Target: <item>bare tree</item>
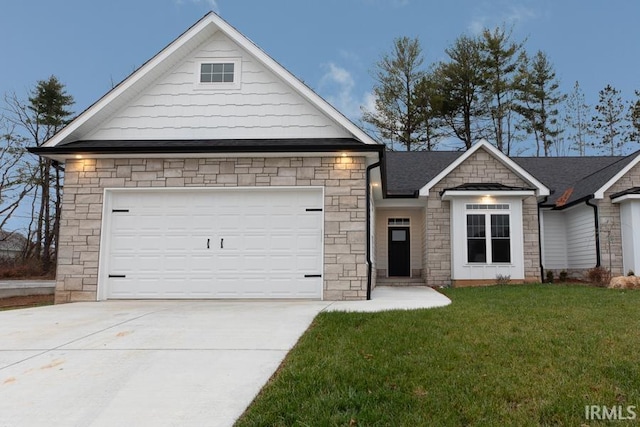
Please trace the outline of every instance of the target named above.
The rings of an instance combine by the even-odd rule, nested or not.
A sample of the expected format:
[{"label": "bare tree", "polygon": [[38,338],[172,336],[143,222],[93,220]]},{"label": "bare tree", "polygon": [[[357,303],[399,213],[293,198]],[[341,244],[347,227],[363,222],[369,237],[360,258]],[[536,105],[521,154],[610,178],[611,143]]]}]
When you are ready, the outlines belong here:
[{"label": "bare tree", "polygon": [[[36,146],[40,146],[66,125],[70,120],[71,112],[68,108],[73,104],[73,98],[66,93],[64,86],[54,75],[47,80],[39,81],[29,95],[28,102],[20,100],[16,94],[12,93],[5,96],[7,119],[15,128],[22,130],[26,142]],[[35,220],[35,236],[36,246],[32,254],[41,262],[44,273],[49,272],[55,264],[55,248],[57,247],[62,197],[62,169],[58,163],[46,158],[38,158],[32,182],[36,190],[36,194],[39,198],[32,215]]]},{"label": "bare tree", "polygon": [[0,118],[0,168],[0,230],[6,230],[7,225],[32,189],[33,187],[33,172],[26,158],[25,139],[15,134],[14,127],[8,123],[5,118]]},{"label": "bare tree", "polygon": [[564,121],[566,125],[566,130],[568,134],[567,138],[573,142],[573,148],[578,152],[579,156],[585,156],[585,149],[587,145],[587,137],[592,134],[590,127],[590,106],[586,103],[584,94],[580,87],[579,82],[576,81],[572,90],[566,99]]}]

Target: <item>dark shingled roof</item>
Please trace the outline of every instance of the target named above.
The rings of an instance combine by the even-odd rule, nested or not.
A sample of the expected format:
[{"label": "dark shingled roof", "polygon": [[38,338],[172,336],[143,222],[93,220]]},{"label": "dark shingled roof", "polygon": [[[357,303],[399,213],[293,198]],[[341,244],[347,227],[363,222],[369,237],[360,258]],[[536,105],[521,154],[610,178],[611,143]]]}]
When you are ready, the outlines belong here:
[{"label": "dark shingled roof", "polygon": [[[513,161],[548,187],[552,193],[543,204],[550,206],[567,207],[586,199],[592,195],[615,175],[636,158],[639,152],[626,156],[572,157],[511,157]],[[460,156],[464,152],[438,151],[430,152],[386,152],[387,184],[387,191],[389,196],[413,196],[425,185]]]},{"label": "dark shingled roof", "polygon": [[534,190],[533,188],[521,187],[508,186],[500,183],[467,183],[454,187],[445,189],[444,191],[529,191]]},{"label": "dark shingled roof", "polygon": [[512,159],[518,164],[546,185],[553,192],[544,204],[568,207],[591,196],[608,181],[636,157],[636,153],[627,156],[573,157],[552,157],[542,158],[524,157],[520,158],[516,157]]},{"label": "dark shingled roof", "polygon": [[437,151],[425,152],[387,152],[385,155],[385,160],[387,183],[387,195],[392,196],[412,196],[426,184],[459,157],[464,152]]}]

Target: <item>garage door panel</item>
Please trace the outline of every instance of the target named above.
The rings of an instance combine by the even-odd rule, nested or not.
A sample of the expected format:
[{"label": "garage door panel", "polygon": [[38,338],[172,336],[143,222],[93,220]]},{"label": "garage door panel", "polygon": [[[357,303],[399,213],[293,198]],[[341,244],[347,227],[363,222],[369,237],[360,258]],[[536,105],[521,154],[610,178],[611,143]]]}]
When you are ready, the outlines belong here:
[{"label": "garage door panel", "polygon": [[315,255],[306,256],[304,255],[296,255],[296,264],[298,268],[303,271],[307,274],[317,274],[317,273],[321,267],[319,264],[318,259]]},{"label": "garage door panel", "polygon": [[322,278],[305,279],[304,274],[322,274],[322,212],[306,212],[308,208],[321,209],[323,201],[321,189],[272,189],[264,188],[253,190],[146,190],[112,193],[111,208],[119,212],[110,212],[110,233],[108,241],[108,274],[126,275],[126,278],[108,278],[106,296],[110,298],[321,298]]},{"label": "garage door panel", "polygon": [[297,240],[297,249],[304,251],[313,251],[315,252],[321,249],[322,243],[321,238],[317,233],[312,235],[300,235]]}]

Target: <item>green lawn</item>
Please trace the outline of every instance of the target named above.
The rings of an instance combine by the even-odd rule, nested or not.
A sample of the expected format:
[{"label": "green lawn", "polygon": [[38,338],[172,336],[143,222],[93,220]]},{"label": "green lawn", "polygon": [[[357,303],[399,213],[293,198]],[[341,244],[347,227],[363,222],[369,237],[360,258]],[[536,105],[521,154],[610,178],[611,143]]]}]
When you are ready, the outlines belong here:
[{"label": "green lawn", "polygon": [[452,305],[439,309],[362,314],[356,313],[325,313],[320,315],[287,358],[281,368],[238,422],[238,426],[467,426],[516,426],[561,425],[565,426],[636,425],[637,421],[593,421],[585,419],[585,405],[622,407],[622,415],[629,416],[626,405],[634,405],[640,419],[640,291],[623,291],[581,286],[545,285],[514,285],[482,288],[448,289],[443,292],[453,300]]}]

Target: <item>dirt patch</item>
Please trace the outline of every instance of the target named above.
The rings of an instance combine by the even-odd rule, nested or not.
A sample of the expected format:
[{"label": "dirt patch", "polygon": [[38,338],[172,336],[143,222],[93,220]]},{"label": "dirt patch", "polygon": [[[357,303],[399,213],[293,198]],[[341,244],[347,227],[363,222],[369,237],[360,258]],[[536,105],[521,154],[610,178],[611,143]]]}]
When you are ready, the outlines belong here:
[{"label": "dirt patch", "polygon": [[54,295],[32,295],[28,296],[19,296],[3,298],[0,298],[0,310],[32,307],[46,305],[50,305],[54,303]]}]

